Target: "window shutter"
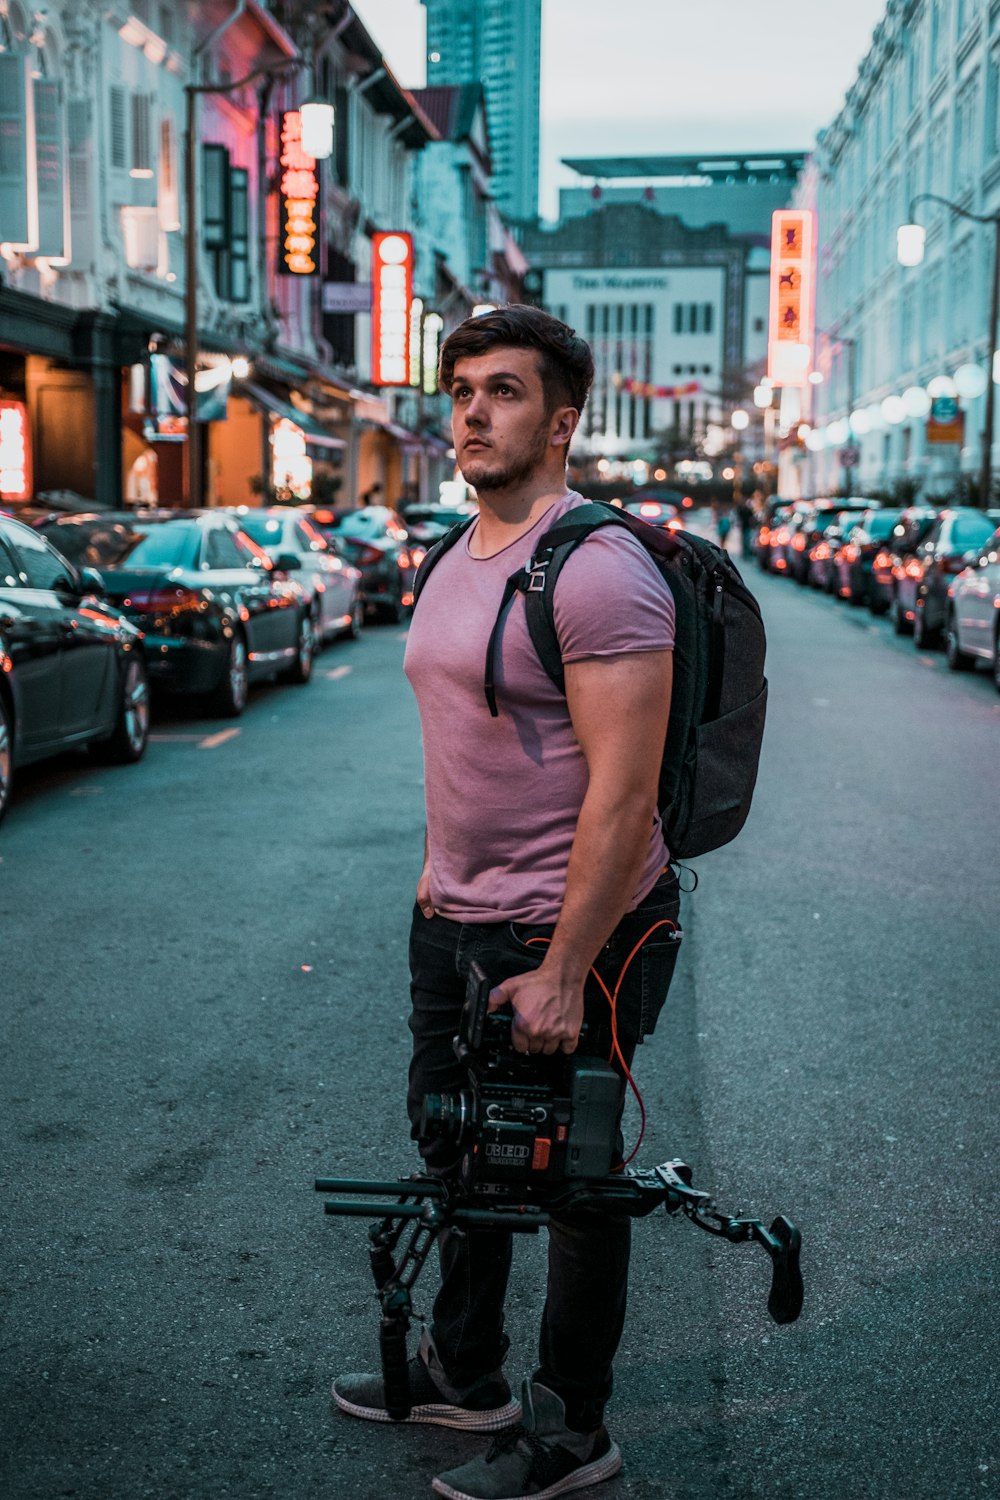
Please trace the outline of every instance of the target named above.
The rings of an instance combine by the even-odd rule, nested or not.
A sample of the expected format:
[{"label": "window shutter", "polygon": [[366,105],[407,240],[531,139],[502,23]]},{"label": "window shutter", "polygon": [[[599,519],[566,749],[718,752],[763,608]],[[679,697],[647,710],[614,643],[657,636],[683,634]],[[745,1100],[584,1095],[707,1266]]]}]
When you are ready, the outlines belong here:
[{"label": "window shutter", "polygon": [[231,199],[230,208],[231,225],[230,244],[230,279],[229,296],[232,301],[245,303],[250,297],[249,280],[249,172],[242,168],[232,168],[230,174]]},{"label": "window shutter", "polygon": [[89,124],[89,104],[85,101],[70,101],[68,109],[69,161],[69,185],[71,214],[82,215],[88,211],[90,203],[90,160],[88,136]]},{"label": "window shutter", "polygon": [[133,173],[152,175],[151,96],[137,92],[132,94],[132,152],[131,169]]},{"label": "window shutter", "polygon": [[65,168],[66,147],[64,131],[63,87],[60,82],[47,79],[35,79],[34,86],[39,222],[38,255],[54,259],[66,259],[69,255],[67,212],[67,186]]},{"label": "window shutter", "polygon": [[0,55],[0,240],[18,247],[33,248],[35,241],[37,205],[33,190],[35,172],[33,157],[34,131],[30,128],[29,58],[20,54],[8,52]]},{"label": "window shutter", "polygon": [[126,89],[118,84],[110,86],[110,129],[111,133],[110,146],[111,166],[116,169],[125,170],[129,167],[126,116]]},{"label": "window shutter", "polygon": [[172,119],[164,117],[160,123],[159,196],[160,228],[166,232],[179,229],[180,225],[176,141]]}]

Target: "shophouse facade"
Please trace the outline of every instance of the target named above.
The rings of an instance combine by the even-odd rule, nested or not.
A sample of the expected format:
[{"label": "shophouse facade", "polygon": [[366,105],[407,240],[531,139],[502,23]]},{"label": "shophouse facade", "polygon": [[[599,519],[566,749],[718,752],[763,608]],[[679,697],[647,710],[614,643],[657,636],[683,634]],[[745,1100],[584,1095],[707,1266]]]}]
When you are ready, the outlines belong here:
[{"label": "shophouse facade", "polygon": [[[798,206],[815,209],[817,226],[816,370],[823,380],[810,388],[808,447],[788,451],[781,484],[788,492],[821,493],[838,487],[940,496],[974,493],[981,462],[986,400],[997,400],[988,376],[994,347],[989,318],[994,230],[963,214],[987,217],[1000,214],[1000,7],[992,0],[891,0],[842,110],[820,137],[795,195]],[[912,218],[926,228],[925,255],[920,265],[904,266],[897,262],[897,230]],[[959,404],[963,436],[940,442],[941,425],[927,420],[935,393]]]},{"label": "shophouse facade", "polygon": [[[0,394],[8,442],[0,458],[0,505],[67,491],[104,506],[147,501],[178,505],[191,499],[186,431],[188,346],[194,347],[201,456],[194,498],[213,505],[310,496],[351,504],[374,489],[389,502],[450,474],[448,417],[441,398],[372,366],[373,247],[382,233],[400,234],[408,245],[412,290],[431,313],[458,278],[448,272],[450,246],[464,238],[460,228],[444,236],[424,219],[415,163],[439,133],[412,95],[393,76],[354,7],[330,5],[318,19],[305,4],[215,0],[200,4],[71,0],[36,13],[18,0],[0,0],[0,130],[8,147],[0,160]],[[335,105],[333,152],[305,178],[294,132],[301,102],[312,94]],[[196,196],[186,194],[186,120],[194,117]],[[197,337],[189,341],[188,243],[194,247]],[[311,214],[289,220],[286,188],[304,192]],[[460,297],[439,314],[442,333],[468,309]]]}]

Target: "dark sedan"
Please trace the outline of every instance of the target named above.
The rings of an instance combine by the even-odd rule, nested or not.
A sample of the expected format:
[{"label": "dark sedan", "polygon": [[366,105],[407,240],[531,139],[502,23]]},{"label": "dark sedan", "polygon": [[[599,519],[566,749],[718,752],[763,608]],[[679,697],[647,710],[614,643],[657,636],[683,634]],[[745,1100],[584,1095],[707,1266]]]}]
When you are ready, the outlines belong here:
[{"label": "dark sedan", "polygon": [[0,516],[0,818],[8,805],[14,769],[71,748],[97,744],[112,761],[135,762],[144,754],[148,737],[149,703],[141,633],[103,598],[100,578],[73,566],[37,532],[6,516]]},{"label": "dark sedan", "polygon": [[969,507],[951,507],[942,511],[917,549],[913,565],[905,570],[896,583],[895,618],[912,624],[914,642],[919,650],[939,646],[948,611],[948,587],[953,578],[978,557],[981,548],[997,527],[1000,512],[979,510]]},{"label": "dark sedan", "polygon": [[[881,615],[890,611],[894,604],[897,580],[911,563],[916,567],[916,550],[929,531],[939,513],[934,507],[910,506],[901,511],[889,537],[873,558],[868,595],[868,605],[872,614]],[[908,633],[910,625],[893,617],[897,634]]]},{"label": "dark sedan", "polygon": [[889,540],[901,514],[901,510],[882,510],[873,507],[861,513],[855,524],[849,528],[843,541],[835,552],[833,563],[835,578],[833,592],[857,607],[868,603],[874,561],[884,544]]},{"label": "dark sedan", "polygon": [[311,518],[325,536],[332,536],[348,560],[361,570],[364,599],[369,612],[397,622],[402,620],[412,602],[415,567],[410,551],[408,534],[404,521],[396,512],[385,506],[373,505],[354,510],[327,512],[316,510]]},{"label": "dark sedan", "polygon": [[277,572],[266,552],[242,533],[233,518],[223,512],[107,513],[57,517],[37,525],[71,560],[99,569],[109,597],[143,630],[151,681],[165,691],[205,696],[214,711],[226,716],[238,716],[246,706],[249,682],[277,674],[303,684],[311,677],[315,645],[309,603],[298,585]]}]

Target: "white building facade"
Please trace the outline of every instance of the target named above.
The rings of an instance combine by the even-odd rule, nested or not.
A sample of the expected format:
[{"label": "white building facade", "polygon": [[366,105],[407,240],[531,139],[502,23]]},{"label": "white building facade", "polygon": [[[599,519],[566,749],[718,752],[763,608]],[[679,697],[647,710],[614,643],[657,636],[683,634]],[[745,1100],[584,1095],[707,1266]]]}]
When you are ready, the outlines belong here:
[{"label": "white building facade", "polygon": [[[995,0],[891,0],[840,114],[821,135],[796,193],[796,203],[817,213],[816,372],[824,378],[810,390],[812,431],[783,473],[784,488],[820,494],[846,484],[857,491],[942,496],[972,492],[980,469],[987,396],[996,401],[995,385],[987,381],[994,345],[989,316],[994,227],[964,215],[988,219],[1000,213],[1000,7]],[[965,417],[962,441],[932,442],[928,422],[930,395],[955,396]],[[897,262],[897,229],[912,218],[927,229],[923,263],[906,268]],[[926,193],[948,201],[952,207],[924,198]]]}]

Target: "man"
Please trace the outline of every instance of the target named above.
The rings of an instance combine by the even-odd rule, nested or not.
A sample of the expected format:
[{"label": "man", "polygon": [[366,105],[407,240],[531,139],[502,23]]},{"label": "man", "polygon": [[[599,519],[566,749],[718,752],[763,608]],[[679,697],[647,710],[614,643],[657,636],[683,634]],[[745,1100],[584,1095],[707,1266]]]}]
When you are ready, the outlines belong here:
[{"label": "man", "polygon": [[[566,489],[566,457],[594,376],[591,350],[567,326],[534,308],[510,306],[464,322],[441,349],[441,383],[452,399],[454,440],[460,470],[479,498],[479,519],[429,574],[410,628],[405,667],[421,708],[428,828],[410,945],[413,1049],[408,1104],[415,1139],[424,1093],[454,1091],[466,1080],[453,1048],[469,963],[476,958],[495,984],[490,1008],[513,1007],[512,1044],[523,1053],[574,1052],[586,1015],[588,1051],[608,1057],[612,1045],[609,1006],[590,969],[613,991],[630,952],[655,929],[624,975],[617,1006],[617,1035],[626,1062],[655,1024],[673,968],[679,897],[657,815],[657,782],[669,711],[674,601],[643,547],[622,528],[603,528],[568,557],[555,592],[555,618],[565,670],[565,696],[550,682],[529,639],[520,593],[505,616],[496,675],[497,718],[491,717],[482,689],[486,652],[507,577],[529,560],[544,531],[582,499]],[[454,1500],[560,1495],[599,1483],[619,1470],[621,1459],[602,1422],[625,1311],[631,1221],[624,1216],[577,1212],[550,1225],[548,1288],[540,1339],[540,1363],[519,1407],[500,1369],[509,1344],[503,1330],[503,1306],[511,1260],[511,1235],[489,1229],[441,1237],[441,1290],[410,1372],[414,1421],[501,1434],[486,1455],[434,1480],[435,1491]],[[332,1395],[342,1411],[372,1420],[387,1420],[381,1379],[371,1374],[338,1377]],[[447,1173],[456,1163],[453,1144],[420,1142],[428,1169]]]}]

